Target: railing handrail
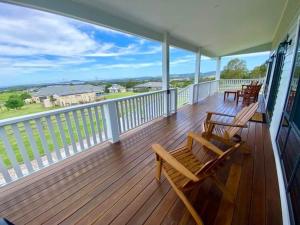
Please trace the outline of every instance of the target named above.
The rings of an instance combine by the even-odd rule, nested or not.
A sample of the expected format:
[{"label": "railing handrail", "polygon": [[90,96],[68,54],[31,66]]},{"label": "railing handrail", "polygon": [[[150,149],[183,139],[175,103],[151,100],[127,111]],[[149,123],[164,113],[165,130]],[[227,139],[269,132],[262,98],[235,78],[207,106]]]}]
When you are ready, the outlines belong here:
[{"label": "railing handrail", "polygon": [[212,80],[208,81],[200,82],[196,84],[194,83],[187,86],[183,88],[179,89],[178,93],[181,92],[182,92],[188,89],[193,85],[198,85],[207,83],[216,82],[219,80]]},{"label": "railing handrail", "polygon": [[181,92],[187,91],[190,87],[190,86],[194,84],[191,84],[178,90],[178,94],[183,93]]},{"label": "railing handrail", "polygon": [[[113,102],[122,101],[134,98],[147,96],[150,95],[158,93],[162,93],[166,91],[167,90],[161,90],[157,91],[145,93],[144,93],[131,96],[105,100],[97,102],[81,104],[79,105],[70,106],[58,109],[51,110],[43,112],[34,113],[22,116],[21,116],[0,120],[0,127],[27,121],[37,119],[43,117],[56,116],[54,115],[61,114],[71,112],[77,110],[79,110],[92,107],[99,106]],[[174,91],[174,88],[169,89]]]},{"label": "railing handrail", "polygon": [[208,83],[217,82],[219,80],[211,80],[209,81],[200,82],[197,84],[193,84],[196,85],[204,84]]},{"label": "railing handrail", "polygon": [[249,80],[247,81],[258,80],[263,80],[266,78],[264,77],[260,78],[249,78],[241,79],[243,78],[239,79],[235,79],[237,78],[231,79],[219,79],[223,81],[232,80],[238,80],[245,81]]}]

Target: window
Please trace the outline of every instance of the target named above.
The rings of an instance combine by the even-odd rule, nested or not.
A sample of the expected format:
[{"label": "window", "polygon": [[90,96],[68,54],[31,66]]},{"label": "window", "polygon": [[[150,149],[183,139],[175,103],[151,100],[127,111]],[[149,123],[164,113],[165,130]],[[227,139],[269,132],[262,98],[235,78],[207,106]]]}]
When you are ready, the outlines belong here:
[{"label": "window", "polygon": [[266,99],[268,93],[270,82],[272,71],[274,60],[275,55],[273,53],[272,55],[268,61],[268,66],[266,80],[264,88],[264,95]]}]

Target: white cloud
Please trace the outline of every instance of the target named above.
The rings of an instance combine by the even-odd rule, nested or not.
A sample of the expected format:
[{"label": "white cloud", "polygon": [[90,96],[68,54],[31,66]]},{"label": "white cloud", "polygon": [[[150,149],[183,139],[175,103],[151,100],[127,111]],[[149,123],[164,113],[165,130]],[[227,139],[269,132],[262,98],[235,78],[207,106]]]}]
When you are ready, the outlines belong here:
[{"label": "white cloud", "polygon": [[16,17],[15,16],[11,17],[2,13],[0,17],[0,49],[1,55],[15,55],[19,56],[30,55],[46,55],[69,56],[79,55],[87,51],[94,49],[98,44],[86,34],[77,29],[69,23],[67,19],[59,16],[53,16],[49,14],[37,12],[38,13],[31,13]]},{"label": "white cloud", "polygon": [[134,63],[123,63],[107,65],[108,64],[99,65],[95,66],[95,68],[100,69],[117,69],[115,68],[121,69],[128,68],[137,69],[149,67],[156,66],[161,66],[161,62],[159,61],[154,61],[152,62]]}]

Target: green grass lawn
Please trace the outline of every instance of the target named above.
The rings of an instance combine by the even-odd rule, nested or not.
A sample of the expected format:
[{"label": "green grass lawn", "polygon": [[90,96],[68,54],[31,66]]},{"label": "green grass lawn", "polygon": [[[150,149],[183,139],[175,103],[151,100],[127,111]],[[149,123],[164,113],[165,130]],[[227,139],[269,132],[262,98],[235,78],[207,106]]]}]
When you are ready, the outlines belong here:
[{"label": "green grass lawn", "polygon": [[106,99],[112,99],[126,97],[139,94],[141,93],[129,92],[125,92],[123,93],[110,93],[106,95],[105,96]]},{"label": "green grass lawn", "polygon": [[44,105],[40,104],[29,104],[24,106],[20,109],[14,110],[9,110],[5,108],[4,107],[1,111],[0,109],[0,120],[3,119],[15,117],[26,115],[30,114],[35,113],[52,110],[60,107],[46,108],[42,106]]}]

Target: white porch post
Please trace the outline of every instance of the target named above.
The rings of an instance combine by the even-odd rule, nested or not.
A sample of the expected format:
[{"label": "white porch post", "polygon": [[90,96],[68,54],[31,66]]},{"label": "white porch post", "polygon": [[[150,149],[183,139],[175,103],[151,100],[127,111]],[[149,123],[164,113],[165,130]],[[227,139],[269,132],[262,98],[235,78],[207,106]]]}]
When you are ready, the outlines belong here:
[{"label": "white porch post", "polygon": [[[117,105],[115,101],[108,102],[110,103],[104,105],[104,111],[107,127],[108,138],[110,139],[110,142],[115,143],[119,141],[120,134],[119,131],[118,115],[117,110]],[[123,114],[122,116],[124,116]]]},{"label": "white porch post", "polygon": [[197,102],[198,101],[198,97],[199,89],[198,91],[199,86],[197,85],[199,82],[200,78],[200,74],[201,70],[200,71],[201,65],[201,52],[200,47],[196,53],[195,73],[194,80],[194,84],[190,86],[189,93],[189,104],[193,104]]},{"label": "white porch post", "polygon": [[194,84],[198,84],[199,82],[200,76],[201,58],[201,52],[200,48],[199,48],[196,54],[196,64],[195,71]]},{"label": "white porch post", "polygon": [[169,70],[169,38],[168,33],[165,33],[164,36],[164,40],[162,44],[162,85],[162,89],[165,90],[166,90],[164,99],[165,101],[164,108],[164,112],[165,116],[169,116],[170,114],[170,96],[169,83],[170,79]]},{"label": "white porch post", "polygon": [[216,75],[215,79],[217,80],[217,91],[219,91],[220,82],[221,70],[221,57],[217,57],[216,62]]}]

